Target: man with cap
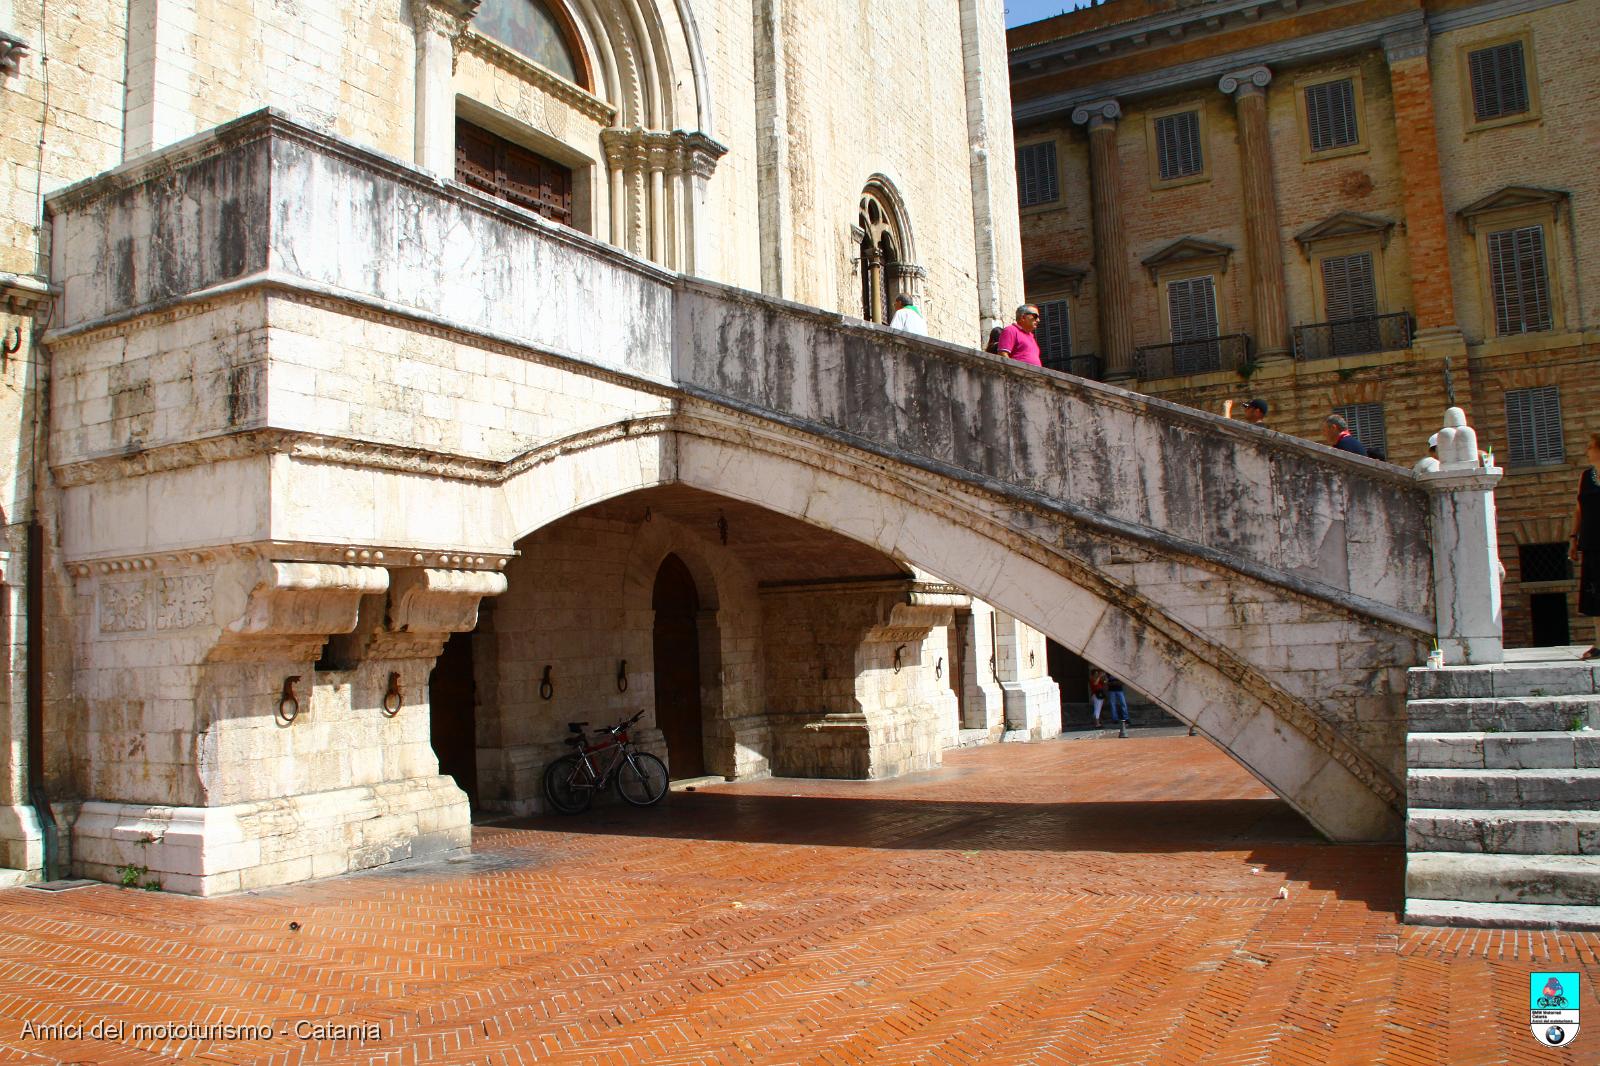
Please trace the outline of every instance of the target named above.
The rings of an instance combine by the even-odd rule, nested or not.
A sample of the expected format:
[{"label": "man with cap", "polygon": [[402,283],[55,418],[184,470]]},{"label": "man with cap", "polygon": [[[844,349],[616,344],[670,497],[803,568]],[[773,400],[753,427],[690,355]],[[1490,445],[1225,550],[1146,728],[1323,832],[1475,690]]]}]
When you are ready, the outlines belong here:
[{"label": "man with cap", "polygon": [[1441,468],[1437,450],[1438,434],[1434,433],[1428,440],[1428,455],[1419,460],[1413,467],[1413,472],[1420,473],[1436,471]]},{"label": "man with cap", "polygon": [[1269,412],[1269,407],[1266,401],[1259,398],[1253,398],[1245,402],[1241,410],[1240,418],[1254,425],[1263,425]]}]

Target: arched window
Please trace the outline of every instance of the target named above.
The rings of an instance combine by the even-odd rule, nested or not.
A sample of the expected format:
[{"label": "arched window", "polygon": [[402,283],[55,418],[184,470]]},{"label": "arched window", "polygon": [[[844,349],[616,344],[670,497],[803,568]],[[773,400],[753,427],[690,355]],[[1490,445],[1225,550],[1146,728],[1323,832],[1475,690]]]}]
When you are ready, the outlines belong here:
[{"label": "arched window", "polygon": [[542,0],[485,0],[471,24],[472,28],[496,40],[569,81],[588,87],[575,43],[562,17]]},{"label": "arched window", "polygon": [[860,197],[857,223],[852,232],[858,250],[861,285],[861,315],[865,321],[886,324],[893,318],[895,296],[903,291],[916,297],[915,282],[922,272],[908,262],[907,236],[892,193],[885,185],[874,179]]}]

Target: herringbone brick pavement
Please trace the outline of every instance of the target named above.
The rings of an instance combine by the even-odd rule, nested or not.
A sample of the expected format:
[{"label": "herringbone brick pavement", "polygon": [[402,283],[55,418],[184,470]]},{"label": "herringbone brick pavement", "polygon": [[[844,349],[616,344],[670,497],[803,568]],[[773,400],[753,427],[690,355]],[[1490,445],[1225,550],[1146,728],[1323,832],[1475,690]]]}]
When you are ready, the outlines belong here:
[{"label": "herringbone brick pavement", "polygon": [[[102,887],[59,893],[0,891],[0,1062],[34,1063],[889,1064],[1469,1064],[1600,1063],[1599,936],[1415,929],[1398,925],[1403,854],[1397,846],[1331,846],[1203,738],[1003,745],[948,753],[945,769],[886,783],[767,780],[672,795],[659,809],[598,808],[589,815],[477,828],[473,855],[211,901]],[[1522,1005],[1532,969],[1582,970],[1594,1027],[1565,1050],[1535,1044]],[[265,1025],[272,1035],[231,1039],[133,1030],[137,1024]],[[85,1035],[38,1036],[46,1024],[83,1026]],[[330,1039],[298,1030],[321,1024],[356,1029]],[[88,1035],[95,1023],[123,1024],[122,1034]]]}]

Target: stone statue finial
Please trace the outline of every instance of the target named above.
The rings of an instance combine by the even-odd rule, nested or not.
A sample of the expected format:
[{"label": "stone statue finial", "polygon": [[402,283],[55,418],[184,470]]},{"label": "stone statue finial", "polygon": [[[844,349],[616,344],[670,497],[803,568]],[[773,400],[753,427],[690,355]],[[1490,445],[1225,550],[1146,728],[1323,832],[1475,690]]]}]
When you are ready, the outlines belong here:
[{"label": "stone statue finial", "polygon": [[1438,434],[1438,458],[1442,469],[1459,469],[1479,466],[1479,456],[1476,432],[1467,422],[1464,411],[1459,407],[1449,407],[1445,413],[1444,424]]}]

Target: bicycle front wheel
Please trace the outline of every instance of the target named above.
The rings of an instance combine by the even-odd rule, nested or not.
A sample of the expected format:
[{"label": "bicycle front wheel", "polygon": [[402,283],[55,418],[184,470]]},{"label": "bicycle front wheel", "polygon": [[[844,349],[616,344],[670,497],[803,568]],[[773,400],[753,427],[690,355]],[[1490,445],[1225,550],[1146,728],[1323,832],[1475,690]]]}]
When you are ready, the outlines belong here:
[{"label": "bicycle front wheel", "polygon": [[543,776],[543,785],[546,798],[554,809],[565,814],[581,813],[589,808],[593,801],[595,791],[592,780],[592,775],[578,755],[570,754],[558,758],[549,764]]},{"label": "bicycle front wheel", "polygon": [[630,752],[617,771],[616,783],[619,795],[630,804],[641,807],[652,805],[660,801],[668,790],[668,772],[661,760],[652,754],[641,752]]}]

